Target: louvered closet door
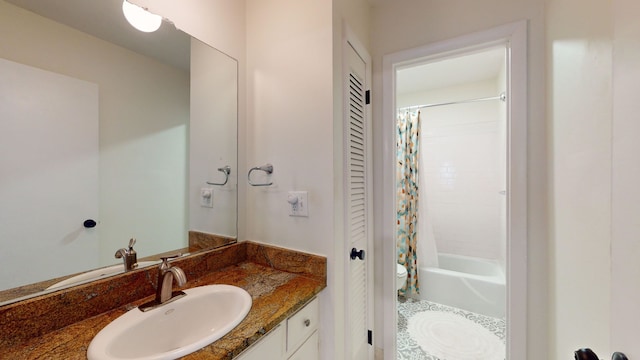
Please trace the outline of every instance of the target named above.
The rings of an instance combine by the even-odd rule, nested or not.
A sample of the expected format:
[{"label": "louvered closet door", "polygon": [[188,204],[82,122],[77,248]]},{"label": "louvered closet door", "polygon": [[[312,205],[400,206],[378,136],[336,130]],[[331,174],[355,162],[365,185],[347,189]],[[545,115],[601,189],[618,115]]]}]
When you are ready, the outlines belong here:
[{"label": "louvered closet door", "polygon": [[369,350],[368,337],[369,308],[368,269],[369,258],[368,239],[370,235],[369,226],[369,200],[368,191],[369,185],[367,156],[369,144],[368,133],[365,80],[366,65],[350,45],[348,49],[347,100],[346,105],[348,109],[345,121],[345,162],[347,175],[345,179],[346,211],[346,232],[349,256],[347,296],[348,306],[348,325],[346,331],[348,338],[347,350],[351,353],[350,359],[367,359]]}]

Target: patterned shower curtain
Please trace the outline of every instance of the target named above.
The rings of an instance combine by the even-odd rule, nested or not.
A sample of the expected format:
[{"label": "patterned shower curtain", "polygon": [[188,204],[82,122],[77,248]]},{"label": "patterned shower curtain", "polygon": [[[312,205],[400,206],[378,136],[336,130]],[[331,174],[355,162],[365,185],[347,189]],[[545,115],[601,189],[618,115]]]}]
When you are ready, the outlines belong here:
[{"label": "patterned shower curtain", "polygon": [[417,241],[418,209],[418,189],[419,179],[418,166],[420,119],[420,111],[412,113],[406,112],[399,114],[397,124],[397,156],[396,179],[397,193],[396,197],[397,205],[397,249],[398,263],[406,267],[408,275],[407,284],[400,290],[400,294],[407,296],[419,294],[418,272],[416,246]]}]

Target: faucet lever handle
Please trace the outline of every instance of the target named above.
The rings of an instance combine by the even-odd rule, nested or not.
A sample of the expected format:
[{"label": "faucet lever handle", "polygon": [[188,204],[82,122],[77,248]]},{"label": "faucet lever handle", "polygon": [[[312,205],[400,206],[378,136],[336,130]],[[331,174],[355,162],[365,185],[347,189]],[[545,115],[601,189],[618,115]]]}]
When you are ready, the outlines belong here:
[{"label": "faucet lever handle", "polygon": [[173,254],[175,255],[167,256],[163,256],[159,258],[164,262],[166,262],[170,259],[172,259],[177,258],[181,256],[181,254]]},{"label": "faucet lever handle", "polygon": [[166,269],[170,267],[169,262],[170,259],[174,259],[179,257],[182,255],[180,254],[174,254],[176,255],[167,256],[163,256],[159,258],[162,260],[160,267],[162,269]]}]

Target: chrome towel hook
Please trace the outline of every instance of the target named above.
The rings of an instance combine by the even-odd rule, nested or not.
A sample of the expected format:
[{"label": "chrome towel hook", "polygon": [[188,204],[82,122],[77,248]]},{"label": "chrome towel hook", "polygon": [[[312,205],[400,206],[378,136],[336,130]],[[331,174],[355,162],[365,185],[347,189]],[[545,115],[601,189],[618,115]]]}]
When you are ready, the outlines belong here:
[{"label": "chrome towel hook", "polygon": [[223,183],[218,183],[208,182],[209,181],[205,182],[210,185],[218,185],[222,186],[226,184],[228,182],[230,173],[231,173],[231,169],[229,165],[216,169],[219,171],[224,173],[225,175],[225,179]]},{"label": "chrome towel hook", "polygon": [[256,170],[264,171],[265,173],[269,174],[269,175],[273,173],[273,165],[271,164],[264,164],[266,165],[251,168],[248,173],[248,181],[251,186],[269,186],[273,184],[273,182],[265,183],[253,183],[251,180],[251,173]]}]

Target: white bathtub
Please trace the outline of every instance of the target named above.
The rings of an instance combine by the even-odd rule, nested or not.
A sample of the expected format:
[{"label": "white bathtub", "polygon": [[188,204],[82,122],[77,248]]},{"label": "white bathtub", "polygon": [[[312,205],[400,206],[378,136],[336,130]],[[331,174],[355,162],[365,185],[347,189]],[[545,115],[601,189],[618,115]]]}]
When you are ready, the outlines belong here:
[{"label": "white bathtub", "polygon": [[420,299],[426,300],[493,317],[504,318],[506,307],[506,283],[504,273],[497,261],[450,254],[438,254],[439,268],[427,267],[420,268],[419,274],[420,290]]}]

